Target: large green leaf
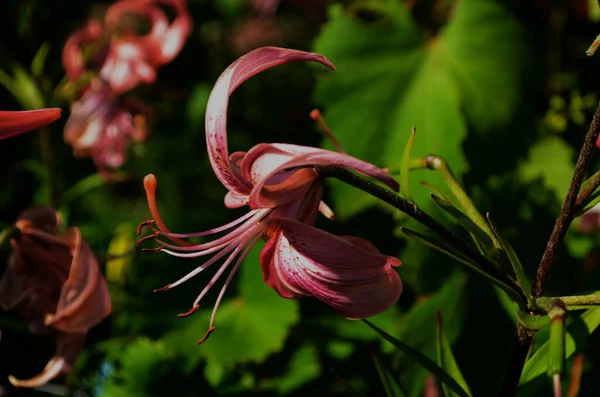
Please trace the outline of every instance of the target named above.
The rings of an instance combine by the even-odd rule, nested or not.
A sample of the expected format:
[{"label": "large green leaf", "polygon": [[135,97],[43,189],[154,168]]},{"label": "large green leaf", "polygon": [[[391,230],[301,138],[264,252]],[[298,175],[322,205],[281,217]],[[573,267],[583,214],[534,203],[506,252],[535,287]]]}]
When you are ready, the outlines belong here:
[{"label": "large green leaf", "polygon": [[[518,396],[522,397],[535,395],[536,391],[544,380],[549,381],[545,376],[547,371],[548,361],[549,342],[545,342],[527,362],[524,368],[520,381],[520,386],[518,392]],[[589,309],[578,318],[569,324],[566,329],[565,348],[566,358],[570,357],[576,350],[582,348],[586,338],[600,326],[600,309]]]},{"label": "large green leaf", "polygon": [[521,180],[525,182],[529,182],[539,178],[543,181],[544,185],[554,192],[556,196],[557,202],[561,202],[566,194],[575,168],[574,157],[575,159],[575,152],[565,141],[557,137],[551,137],[539,141],[530,149],[527,160],[519,164],[518,173]]},{"label": "large green leaf", "polygon": [[[330,20],[316,41],[315,50],[327,56],[337,67],[337,71],[326,76],[317,86],[316,100],[326,107],[325,118],[347,152],[380,165],[392,166],[400,161],[403,148],[411,133],[411,127],[416,126],[418,133],[413,149],[413,157],[434,153],[443,157],[459,177],[469,168],[461,147],[469,126],[482,133],[509,125],[513,120],[523,84],[526,47],[522,29],[516,20],[497,2],[489,0],[464,0],[459,2],[448,25],[436,37],[428,38],[417,27],[402,2],[387,0],[367,3],[376,5],[383,18],[371,23],[362,22],[337,5],[330,7]],[[337,184],[334,191],[337,215],[343,217],[351,216],[373,203],[372,199],[341,184]],[[414,199],[421,204],[426,201],[426,188],[414,185]],[[430,181],[441,181],[438,175],[419,173]]]}]

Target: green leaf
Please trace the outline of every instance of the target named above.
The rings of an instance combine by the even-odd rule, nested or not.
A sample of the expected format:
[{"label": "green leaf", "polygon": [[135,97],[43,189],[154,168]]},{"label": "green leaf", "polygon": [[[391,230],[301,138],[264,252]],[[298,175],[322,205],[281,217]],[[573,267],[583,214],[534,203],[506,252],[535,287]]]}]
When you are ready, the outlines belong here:
[{"label": "green leaf", "polygon": [[[330,19],[315,42],[314,50],[327,56],[337,67],[336,71],[325,76],[317,85],[316,101],[325,105],[328,124],[349,154],[382,166],[398,164],[402,149],[409,138],[412,126],[416,126],[420,135],[413,146],[413,155],[417,157],[433,152],[447,160],[458,178],[469,168],[462,150],[462,143],[467,133],[467,125],[484,134],[490,129],[509,125],[514,119],[523,87],[527,51],[522,27],[498,2],[487,0],[465,0],[458,2],[450,21],[437,37],[429,37],[416,26],[406,6],[395,0],[385,0],[366,4],[378,3],[383,16],[374,22],[365,22],[354,17],[338,4],[330,8]],[[336,215],[345,219],[373,204],[374,200],[340,183],[333,188],[333,197],[336,202]],[[411,193],[416,202],[425,202],[427,190],[414,184]],[[427,174],[428,181],[441,181],[440,175]]]},{"label": "green leaf", "polygon": [[400,164],[400,192],[403,198],[407,200],[413,202],[410,190],[410,186],[411,154],[414,143],[416,133],[416,129],[413,127],[410,135],[405,146]]},{"label": "green leaf", "polygon": [[534,330],[536,331],[541,329],[550,323],[550,317],[546,315],[530,315],[523,312],[519,310],[515,311],[517,319],[526,329],[530,330]]},{"label": "green leaf", "polygon": [[[196,346],[196,341],[202,337],[208,326],[211,310],[201,310],[189,318],[181,319],[182,329],[172,332],[167,338],[170,345],[186,358],[190,369],[194,367],[203,356],[207,361],[207,371],[211,371],[211,366],[220,366],[228,369],[237,364],[248,362],[262,363],[270,354],[281,351],[291,326],[299,320],[299,310],[297,301],[282,298],[264,283],[258,258],[262,244],[257,244],[242,264],[237,276],[238,286],[237,295],[221,304],[216,316],[215,323],[216,328],[207,341],[200,346]],[[205,301],[207,309],[212,309],[212,302]]]},{"label": "green leaf", "polygon": [[367,320],[363,320],[366,324],[374,330],[383,338],[396,347],[396,348],[412,358],[437,378],[441,382],[446,385],[459,396],[464,397],[470,396],[470,394],[461,387],[454,378],[451,377],[447,372],[428,357],[412,347],[388,334],[387,333],[371,323]]},{"label": "green leaf", "polygon": [[439,238],[427,235],[402,227],[401,230],[409,236],[449,256],[458,261],[485,278],[504,291],[516,302],[521,301],[521,297],[508,285],[501,281],[489,275],[476,264]]},{"label": "green leaf", "polygon": [[521,180],[525,182],[531,182],[537,179],[541,179],[545,186],[554,192],[556,197],[557,202],[561,202],[565,196],[567,191],[575,168],[574,161],[575,152],[565,141],[558,137],[550,137],[539,141],[530,149],[527,160],[519,164],[518,170],[518,174]]},{"label": "green leaf", "polygon": [[[420,302],[416,303],[399,321],[401,327],[396,334],[398,338],[432,358],[436,356],[435,328],[437,311],[441,313],[447,319],[446,324],[447,335],[451,344],[457,341],[465,323],[469,302],[472,298],[467,276],[464,272],[455,269],[446,279],[437,293]],[[396,360],[400,363],[400,368],[394,368],[400,376],[407,396],[423,396],[423,389],[428,373],[413,361],[403,355]],[[376,323],[379,328],[387,329],[390,333],[394,329]]]},{"label": "green leaf", "polygon": [[35,55],[33,59],[31,64],[31,68],[30,68],[32,76],[37,78],[43,75],[43,71],[44,65],[50,50],[50,45],[46,42],[41,45],[38,51]]},{"label": "green leaf", "polygon": [[[443,330],[441,316],[441,315],[438,311],[436,325],[437,355],[437,363],[442,368],[471,396],[472,395],[468,386],[462,374],[453,354],[449,341]],[[447,385],[443,384],[442,386],[446,397],[454,397],[458,395],[450,389]]]},{"label": "green leaf", "polygon": [[387,367],[382,363],[377,354],[373,352],[372,355],[379,377],[387,397],[405,397],[405,393],[401,389]]},{"label": "green leaf", "polygon": [[[526,363],[520,379],[520,384],[517,395],[520,397],[534,396],[541,385],[546,378],[548,364],[549,342],[540,347]],[[600,309],[589,309],[578,318],[573,321],[566,327],[567,331],[565,342],[566,359],[574,353],[576,349],[581,349],[588,336],[592,334],[600,325]]]},{"label": "green leaf", "polygon": [[528,305],[532,305],[531,288],[531,284],[517,255],[510,243],[503,234],[502,235],[492,220],[489,214],[487,214],[487,219],[489,224],[501,245],[511,264],[519,284],[527,300]]}]

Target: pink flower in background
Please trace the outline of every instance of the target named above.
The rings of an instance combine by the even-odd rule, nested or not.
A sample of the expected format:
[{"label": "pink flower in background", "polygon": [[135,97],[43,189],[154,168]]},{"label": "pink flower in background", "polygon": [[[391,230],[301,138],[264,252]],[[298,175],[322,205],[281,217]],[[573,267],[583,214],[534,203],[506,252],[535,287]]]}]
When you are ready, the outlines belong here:
[{"label": "pink flower in background", "polygon": [[[252,209],[249,213],[226,225],[200,233],[184,234],[170,233],[160,216],[155,200],[156,180],[153,175],[146,176],[144,182],[153,219],[159,230],[144,239],[155,238],[162,245],[159,250],[181,257],[196,257],[216,253],[212,258],[181,279],[160,289],[170,289],[184,282],[210,266],[222,257],[228,255],[225,262],[194,302],[190,311],[182,316],[189,315],[198,309],[200,301],[225,270],[235,261],[215,304],[208,333],[200,342],[204,341],[213,329],[214,316],[226,289],[244,258],[261,236],[267,241],[260,258],[265,282],[284,298],[315,296],[347,318],[364,318],[380,313],[396,302],[402,290],[401,280],[393,267],[402,264],[398,259],[380,254],[370,242],[354,237],[338,237],[313,227],[318,212],[331,213],[322,201],[322,185],[318,174],[313,167],[317,165],[334,165],[344,167],[378,179],[394,189],[398,188],[397,182],[384,170],[348,155],[310,147],[277,143],[256,145],[247,152],[235,152],[229,156],[227,141],[226,119],[229,96],[243,82],[258,73],[272,67],[294,61],[316,61],[334,70],[333,65],[322,55],[294,50],[271,47],[263,47],[246,54],[227,68],[217,81],[208,101],[206,116],[206,134],[209,158],[215,174],[227,189],[225,204],[229,209],[248,205]],[[215,234],[228,231],[224,236],[203,244],[191,244],[181,239]],[[158,240],[159,235],[169,238],[174,244]]]},{"label": "pink flower in background", "polygon": [[12,384],[19,387],[38,387],[58,376],[69,372],[81,349],[87,330],[104,319],[111,312],[111,304],[105,281],[99,270],[96,260],[88,245],[83,240],[78,229],[74,228],[59,233],[59,218],[57,213],[48,207],[35,207],[20,214],[15,225],[19,230],[20,236],[11,240],[14,250],[2,278],[0,297],[0,303],[5,310],[16,310],[28,322],[32,332],[49,334],[56,339],[57,352],[40,374],[28,380],[19,380],[12,376],[8,378]]},{"label": "pink flower in background", "polygon": [[47,108],[49,109],[44,109],[24,111],[0,111],[0,140],[5,139],[24,132],[37,129],[46,125],[60,118],[61,113],[61,109],[57,108]]},{"label": "pink flower in background", "polygon": [[64,135],[64,140],[72,146],[76,155],[81,156],[91,156],[98,169],[103,172],[120,167],[125,161],[128,149],[132,141],[141,141],[147,136],[146,116],[149,112],[144,105],[136,101],[119,99],[112,92],[106,84],[99,81],[94,81],[90,89],[83,95],[81,99],[71,105],[71,114],[65,126]]},{"label": "pink flower in background", "polygon": [[[159,67],[173,60],[181,50],[186,39],[191,31],[192,21],[185,5],[185,0],[122,0],[116,2],[107,9],[104,24],[96,20],[92,20],[82,29],[74,33],[66,43],[63,52],[63,64],[71,81],[79,79],[86,69],[86,64],[91,64],[114,92],[118,94],[128,91],[142,83],[153,83],[156,79],[156,72]],[[174,20],[170,22],[160,5],[170,8],[176,13]],[[89,48],[92,54],[88,60],[84,60],[83,48]],[[146,23],[150,26],[148,33],[140,32],[140,26]]]}]

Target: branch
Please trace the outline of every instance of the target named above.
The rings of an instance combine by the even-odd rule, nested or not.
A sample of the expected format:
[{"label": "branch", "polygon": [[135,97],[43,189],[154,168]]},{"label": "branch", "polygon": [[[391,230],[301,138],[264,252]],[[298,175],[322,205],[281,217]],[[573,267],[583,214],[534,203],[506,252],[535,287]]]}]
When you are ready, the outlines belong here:
[{"label": "branch", "polygon": [[580,192],[577,197],[576,204],[576,211],[579,215],[584,208],[584,206],[589,198],[596,190],[600,185],[600,170],[591,177],[588,184],[584,186],[584,187]]},{"label": "branch", "polygon": [[556,261],[558,249],[562,244],[568,229],[575,215],[577,198],[582,183],[585,177],[589,164],[594,152],[596,143],[600,130],[600,103],[599,103],[590,126],[580,153],[569,189],[564,201],[561,211],[556,221],[554,229],[550,237],[538,268],[537,275],[533,289],[533,296],[538,297],[542,295],[552,267]]}]

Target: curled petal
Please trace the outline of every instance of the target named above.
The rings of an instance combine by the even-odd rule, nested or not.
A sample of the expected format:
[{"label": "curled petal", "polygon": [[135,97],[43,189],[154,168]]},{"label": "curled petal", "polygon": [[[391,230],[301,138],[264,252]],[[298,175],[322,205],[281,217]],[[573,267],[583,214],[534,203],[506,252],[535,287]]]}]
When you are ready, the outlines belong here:
[{"label": "curled petal", "polygon": [[154,43],[145,37],[128,37],[117,39],[111,44],[107,58],[99,74],[107,81],[111,89],[116,93],[122,93],[132,89],[142,82],[148,84],[153,83],[156,79],[156,69],[152,62],[152,53],[154,50]]},{"label": "curled petal", "polygon": [[265,70],[275,66],[294,61],[307,61],[318,62],[334,70],[334,65],[322,55],[295,50],[272,47],[261,47],[241,57],[227,68],[218,79],[212,91],[208,101],[205,121],[207,145],[210,162],[218,178],[228,190],[243,194],[248,194],[250,189],[250,183],[239,178],[233,171],[230,164],[227,141],[226,120],[229,97],[236,88],[249,78]]},{"label": "curled petal", "polygon": [[71,228],[74,238],[73,246],[71,247],[72,261],[68,277],[62,288],[58,302],[55,315],[47,317],[46,325],[67,332],[86,332],[87,329],[103,320],[111,312],[111,303],[105,280],[99,270],[97,262],[91,250],[85,241],[83,241],[78,228]]},{"label": "curled petal", "polygon": [[76,32],[68,39],[63,48],[62,59],[63,66],[70,81],[74,81],[80,78],[84,72],[85,68],[84,55],[83,57],[82,46],[98,39],[104,34],[104,28],[100,22],[92,19],[84,28]]},{"label": "curled petal", "polygon": [[8,379],[13,386],[31,388],[41,386],[61,375],[69,373],[79,354],[82,348],[85,337],[85,333],[75,333],[73,334],[60,334],[57,338],[57,351],[55,355],[47,364],[41,373],[30,379],[24,380],[20,380],[11,375]]},{"label": "curled petal", "polygon": [[379,180],[395,190],[398,190],[398,183],[388,172],[369,163],[343,153],[334,152],[322,149],[288,144],[260,144],[249,151],[242,164],[242,174],[250,176],[255,183],[250,195],[249,204],[251,208],[267,208],[277,205],[277,200],[274,200],[273,195],[268,192],[268,185],[272,183],[274,178],[284,171],[301,167],[309,167],[319,165],[333,165],[351,169]]},{"label": "curled petal", "polygon": [[61,114],[61,109],[57,108],[47,108],[49,109],[44,109],[24,111],[0,111],[0,140],[28,131],[37,129],[51,123],[59,118]]},{"label": "curled petal", "polygon": [[338,237],[307,225],[284,218],[273,218],[272,221],[280,227],[277,233],[263,250],[261,261],[266,283],[284,297],[293,297],[297,295],[313,295],[330,306],[344,317],[355,319],[370,317],[380,313],[396,303],[402,291],[402,285],[399,275],[393,268],[401,264],[400,260],[379,253],[373,245],[366,241],[353,237]]},{"label": "curled petal", "polygon": [[159,47],[159,53],[156,61],[159,63],[164,64],[172,61],[182,49],[186,39],[190,34],[192,27],[192,20],[185,6],[185,0],[169,0],[171,1],[163,1],[172,5],[176,10],[178,14],[161,39]]}]

